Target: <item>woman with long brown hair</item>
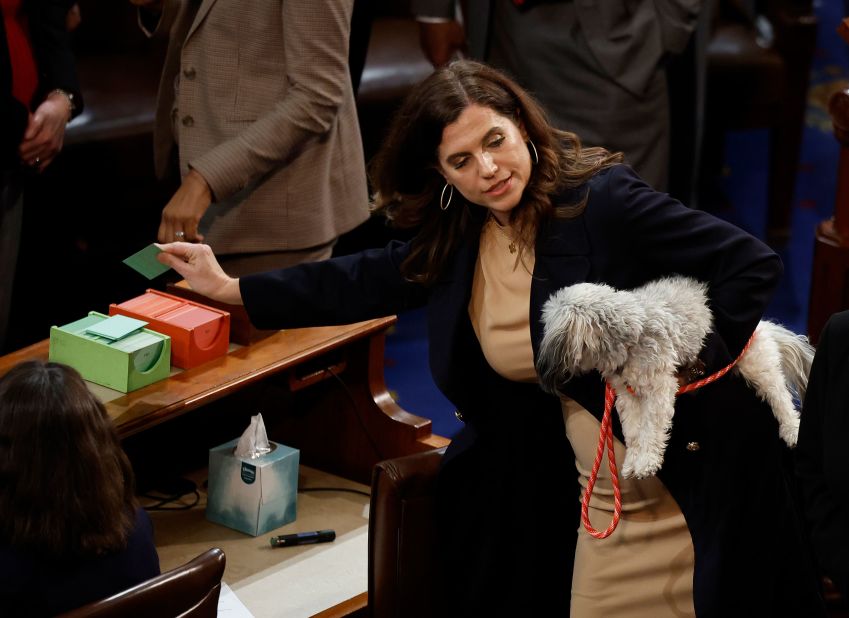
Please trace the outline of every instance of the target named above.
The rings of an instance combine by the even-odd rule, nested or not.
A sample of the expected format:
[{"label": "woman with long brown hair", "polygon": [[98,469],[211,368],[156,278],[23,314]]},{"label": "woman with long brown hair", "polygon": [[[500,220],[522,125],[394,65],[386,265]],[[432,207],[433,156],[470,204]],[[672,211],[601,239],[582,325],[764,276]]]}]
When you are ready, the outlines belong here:
[{"label": "woman with long brown hair", "polygon": [[160,573],[150,520],[135,500],[133,472],[105,408],[89,390],[77,370],[62,364],[31,361],[18,364],[0,380],[0,606],[7,615],[53,615],[124,590]]},{"label": "woman with long brown hair", "polygon": [[[437,71],[414,89],[401,108],[371,169],[376,206],[398,225],[419,227],[414,240],[328,261],[234,279],[222,272],[208,246],[183,243],[164,244],[160,260],[176,269],[196,291],[222,301],[244,304],[255,326],[281,328],[350,322],[427,305],[430,364],[435,380],[466,423],[443,456],[437,506],[442,577],[434,615],[575,616],[711,616],[756,615],[817,616],[822,611],[782,464],[782,449],[773,415],[739,376],[731,373],[692,395],[679,396],[663,464],[655,477],[623,480],[620,524],[611,537],[600,539],[579,523],[580,485],[588,485],[604,404],[604,384],[597,371],[572,378],[554,394],[541,389],[537,372],[544,329],[543,305],[560,289],[584,282],[628,290],[676,273],[705,283],[713,324],[696,365],[711,374],[732,362],[752,335],[781,273],[781,261],[769,248],[737,228],[653,190],[605,149],[583,149],[576,135],[554,129],[533,99],[505,75],[477,62],[459,61]],[[596,523],[621,509],[611,490],[614,481],[602,470],[587,510]],[[618,425],[616,450],[624,449]]]},{"label": "woman with long brown hair", "polygon": [[[474,210],[458,206],[466,193],[447,178],[452,175],[462,182],[464,164],[455,163],[443,173],[435,160],[443,135],[440,128],[452,124],[472,102],[516,123],[528,153],[526,159],[533,169],[521,185],[517,179],[504,201],[514,201],[517,194],[522,196],[521,208],[511,209],[506,219],[492,215],[511,227],[519,248],[532,248],[540,223],[553,215],[568,218],[579,213],[584,204],[583,196],[554,205],[551,198],[584,184],[597,172],[622,161],[622,155],[610,153],[600,148],[582,148],[578,135],[558,130],[549,125],[543,111],[533,99],[504,75],[479,64],[481,76],[471,85],[458,78],[460,68],[456,64],[453,71],[438,71],[428,81],[420,97],[410,97],[399,112],[380,150],[370,166],[372,182],[376,189],[375,204],[398,228],[420,227],[404,272],[411,280],[430,284],[438,276],[470,225]],[[497,141],[501,134],[494,134],[490,147],[503,148]],[[436,196],[440,196],[442,208],[432,209]]]}]

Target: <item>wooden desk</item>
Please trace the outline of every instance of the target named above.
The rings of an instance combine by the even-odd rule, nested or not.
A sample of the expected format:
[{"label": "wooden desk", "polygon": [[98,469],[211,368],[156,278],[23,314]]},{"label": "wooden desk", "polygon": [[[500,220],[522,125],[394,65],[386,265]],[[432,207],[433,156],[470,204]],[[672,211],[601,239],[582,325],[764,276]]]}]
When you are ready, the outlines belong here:
[{"label": "wooden desk", "polygon": [[[380,460],[444,446],[449,440],[431,434],[431,421],[404,411],[392,399],[386,388],[383,375],[384,340],[386,331],[397,319],[393,316],[342,326],[285,330],[245,347],[232,345],[227,356],[189,370],[174,370],[169,378],[126,394],[92,384],[91,388],[105,404],[123,439],[261,382],[272,383],[279,392],[278,399],[281,410],[263,414],[270,436],[301,450],[302,462],[352,480],[369,484],[373,465]],[[48,344],[46,340],[0,358],[0,376],[18,362],[29,359],[48,359]]]},{"label": "wooden desk", "polygon": [[[383,374],[385,332],[397,321],[391,316],[348,325],[280,331],[247,347],[232,345],[228,355],[190,370],[173,369],[170,378],[126,394],[89,383],[90,388],[103,401],[122,439],[142,440],[170,427],[165,422],[186,415],[170,426],[188,422],[181,430],[190,440],[214,402],[270,382],[276,409],[262,410],[270,438],[301,449],[302,486],[348,486],[368,490],[373,465],[380,460],[445,446],[449,440],[432,434],[430,420],[407,413],[396,404],[386,389]],[[267,585],[286,580],[307,567],[322,568],[318,555],[347,548],[340,559],[349,561],[352,584],[334,596],[323,592],[305,596],[304,606],[321,618],[364,615],[368,595],[358,583],[367,560],[367,497],[350,494],[299,494],[298,519],[294,523],[256,538],[205,521],[203,511],[204,501],[194,509],[153,514],[157,545],[164,571],[183,563],[212,546],[222,547],[227,555],[225,580],[257,616],[274,616],[275,596],[267,591]],[[339,535],[335,544],[271,550],[267,540],[274,534],[334,527]],[[49,358],[46,340],[0,358],[0,376],[21,360]],[[152,458],[167,459],[170,453],[155,437],[143,448],[154,451]],[[202,444],[203,449],[216,444]]]},{"label": "wooden desk", "polygon": [[[358,616],[366,605],[367,567],[368,496],[338,491],[303,491],[310,488],[348,488],[368,493],[371,488],[301,465],[296,521],[258,536],[253,537],[206,520],[204,510],[208,496],[203,486],[208,471],[201,469],[185,475],[198,483],[200,498],[198,504],[188,510],[151,511],[161,570],[166,571],[184,564],[210,547],[218,547],[226,553],[226,564],[223,580],[256,618],[328,616]],[[338,534],[335,542],[286,548],[271,548],[269,542],[273,535],[332,528]],[[151,504],[153,500],[142,498],[142,504]]]}]

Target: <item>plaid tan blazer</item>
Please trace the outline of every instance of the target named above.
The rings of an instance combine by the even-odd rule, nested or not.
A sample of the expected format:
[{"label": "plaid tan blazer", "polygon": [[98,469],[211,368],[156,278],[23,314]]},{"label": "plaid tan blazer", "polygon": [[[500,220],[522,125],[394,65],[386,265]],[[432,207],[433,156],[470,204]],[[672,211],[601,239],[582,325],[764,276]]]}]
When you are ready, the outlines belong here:
[{"label": "plaid tan blazer", "polygon": [[194,167],[208,182],[215,198],[200,226],[208,242],[218,254],[295,250],[326,243],[365,220],[368,215],[365,167],[348,64],[348,43],[353,0],[167,0],[154,34],[170,37],[158,95],[154,145],[157,174],[164,175],[177,143],[181,175]]}]

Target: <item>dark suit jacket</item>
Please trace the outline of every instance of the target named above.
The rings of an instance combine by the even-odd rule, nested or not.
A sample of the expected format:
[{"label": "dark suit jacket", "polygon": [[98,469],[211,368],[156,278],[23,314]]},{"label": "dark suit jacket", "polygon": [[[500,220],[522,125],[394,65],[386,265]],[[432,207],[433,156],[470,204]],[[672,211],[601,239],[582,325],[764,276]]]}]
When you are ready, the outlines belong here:
[{"label": "dark suit jacket", "polygon": [[[480,228],[475,228],[458,251],[448,272],[428,291],[404,281],[397,270],[408,249],[398,244],[354,256],[241,279],[242,296],[252,321],[259,327],[290,327],[359,320],[427,302],[431,369],[438,386],[463,414],[467,424],[447,450],[441,475],[439,507],[446,590],[452,602],[446,612],[467,615],[568,615],[579,501],[574,456],[565,435],[559,399],[543,393],[535,384],[510,383],[487,365],[467,315]],[[660,477],[680,505],[692,534],[696,560],[694,588],[695,604],[699,616],[773,615],[816,616],[822,611],[782,462],[783,450],[772,413],[735,374],[729,374],[718,382],[678,399],[674,424]],[[531,337],[536,358],[542,333],[541,306],[555,290],[581,281],[602,282],[625,290],[674,272],[708,282],[715,327],[701,356],[710,372],[725,366],[739,353],[756,326],[781,272],[780,260],[769,248],[740,230],[701,211],[691,210],[647,186],[626,166],[614,166],[574,193],[554,200],[572,202],[576,194],[590,192],[584,214],[572,220],[554,219],[538,232],[530,305]],[[603,385],[597,373],[569,382],[562,390],[599,418],[603,410]],[[701,448],[694,452],[685,446],[697,441]]]},{"label": "dark suit jacket", "polygon": [[[702,0],[633,0],[626,2],[619,0],[582,0],[575,3],[576,14],[593,54],[610,78],[627,90],[639,96],[644,94],[654,72],[664,55],[682,53],[694,29],[698,13],[701,9]],[[486,59],[491,34],[490,29],[494,0],[468,0],[465,9],[469,54],[476,59]],[[411,0],[411,10],[416,16],[451,18],[455,13],[456,0]]]},{"label": "dark suit jacket", "polygon": [[849,440],[849,310],[831,316],[822,333],[811,372],[802,415],[798,445],[795,451],[796,471],[804,501],[805,515],[819,566],[841,591],[845,598],[849,600],[849,475],[847,471],[847,444]]},{"label": "dark suit jacket", "polygon": [[[27,13],[31,41],[38,71],[38,88],[32,106],[33,110],[53,89],[60,88],[74,95],[77,116],[81,111],[83,104],[65,20],[71,2],[67,0],[25,0],[24,6]],[[28,120],[28,110],[11,95],[12,81],[11,67],[5,29],[0,26],[0,115],[3,119],[3,127],[0,133],[0,170],[10,169],[18,165],[18,148]]]}]

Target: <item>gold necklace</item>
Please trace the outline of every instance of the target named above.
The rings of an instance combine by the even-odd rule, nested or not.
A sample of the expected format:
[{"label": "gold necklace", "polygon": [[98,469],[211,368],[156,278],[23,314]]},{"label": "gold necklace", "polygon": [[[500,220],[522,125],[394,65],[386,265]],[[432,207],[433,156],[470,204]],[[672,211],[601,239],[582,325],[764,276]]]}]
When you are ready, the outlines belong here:
[{"label": "gold necklace", "polygon": [[492,224],[501,236],[505,238],[508,242],[508,249],[511,254],[515,254],[517,250],[516,242],[507,233],[504,228],[495,218],[491,216]]}]

